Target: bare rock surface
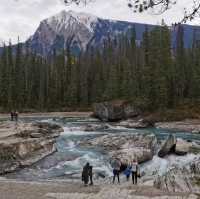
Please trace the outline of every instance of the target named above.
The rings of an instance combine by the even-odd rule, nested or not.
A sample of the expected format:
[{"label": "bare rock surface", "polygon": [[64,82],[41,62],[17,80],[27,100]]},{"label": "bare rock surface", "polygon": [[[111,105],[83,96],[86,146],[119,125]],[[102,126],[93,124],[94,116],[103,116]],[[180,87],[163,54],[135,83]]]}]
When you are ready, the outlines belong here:
[{"label": "bare rock surface", "polygon": [[135,129],[146,128],[151,127],[154,125],[149,122],[144,120],[145,119],[140,118],[136,118],[134,119],[130,119],[123,121],[122,121],[116,124],[119,126],[121,126],[127,128],[137,128]]},{"label": "bare rock surface", "polygon": [[160,122],[155,124],[156,127],[159,128],[167,129],[172,130],[185,131],[195,133],[200,133],[200,120],[196,119],[186,119],[188,120],[173,122]]},{"label": "bare rock surface", "polygon": [[167,155],[171,154],[172,153],[181,156],[186,155],[188,153],[192,153],[196,154],[200,153],[200,145],[194,142],[189,142],[180,138],[176,138],[175,134],[170,134],[166,140],[163,143],[159,151],[158,152],[158,156],[162,158],[163,158]]},{"label": "bare rock surface", "polygon": [[155,187],[161,190],[172,192],[181,192],[196,193],[200,194],[200,157],[197,158],[188,164],[184,166],[180,167],[176,166],[168,171],[167,173],[161,176],[159,176],[155,179],[154,184]]},{"label": "bare rock surface", "polygon": [[54,144],[56,139],[60,134],[63,130],[59,125],[41,122],[37,123],[24,123],[20,122],[16,124],[15,122],[4,122],[0,124],[0,130],[1,128],[0,137],[0,175],[5,173],[14,171],[18,168],[31,165],[36,162],[50,154],[56,151]]},{"label": "bare rock surface", "polygon": [[163,157],[170,153],[173,149],[174,151],[174,149],[176,145],[176,139],[175,135],[171,134],[170,134],[167,139],[163,144],[161,148],[158,153],[159,158],[160,157]]},{"label": "bare rock surface", "polygon": [[193,147],[193,143],[185,141],[185,140],[178,138],[176,141],[175,154],[180,155],[185,155],[192,150],[189,149],[192,147]]},{"label": "bare rock surface", "polygon": [[157,145],[157,140],[155,135],[153,134],[135,134],[124,133],[120,134],[111,134],[100,136],[96,138],[92,138],[84,141],[80,143],[81,146],[88,147],[97,147],[103,149],[110,157],[111,158],[119,158],[123,164],[124,163],[130,162],[135,158],[137,158],[139,163],[145,162],[152,159],[156,149]]}]

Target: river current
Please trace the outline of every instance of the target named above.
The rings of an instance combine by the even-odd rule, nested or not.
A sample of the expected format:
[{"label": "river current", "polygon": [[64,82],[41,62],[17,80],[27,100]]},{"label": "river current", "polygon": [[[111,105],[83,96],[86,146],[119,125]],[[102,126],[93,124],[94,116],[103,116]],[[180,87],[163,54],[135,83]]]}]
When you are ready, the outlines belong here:
[{"label": "river current", "polygon": [[[64,132],[57,139],[56,145],[58,150],[53,154],[47,157],[30,167],[22,169],[16,172],[9,174],[5,176],[7,178],[25,180],[75,180],[80,180],[81,172],[83,165],[88,161],[94,168],[94,172],[97,178],[106,178],[112,176],[112,169],[110,165],[110,161],[106,155],[101,149],[95,148],[91,149],[83,148],[79,147],[79,142],[85,139],[91,138],[110,133],[120,133],[124,132],[135,133],[154,133],[159,141],[164,140],[172,131],[161,129],[152,128],[146,129],[130,129],[110,124],[108,129],[106,130],[95,132],[84,132],[83,127],[89,124],[97,124],[100,122],[91,118],[50,118],[46,119],[31,118],[21,119],[26,122],[33,121],[43,121],[54,122],[60,124],[64,128]],[[180,157],[172,155],[169,156],[164,159],[154,156],[153,160],[141,165],[141,172],[145,173],[146,177],[156,175],[162,174],[175,165],[183,165],[188,163],[197,156],[193,154],[188,154],[188,155]],[[200,143],[200,134],[192,134],[188,132],[176,132],[176,136],[192,142],[193,141]]]}]

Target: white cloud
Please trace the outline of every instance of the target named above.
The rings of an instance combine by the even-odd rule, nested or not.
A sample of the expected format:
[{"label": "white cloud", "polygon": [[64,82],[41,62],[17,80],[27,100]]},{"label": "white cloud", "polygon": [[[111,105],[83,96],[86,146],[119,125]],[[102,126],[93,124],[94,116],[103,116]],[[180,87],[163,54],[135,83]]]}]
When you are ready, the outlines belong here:
[{"label": "white cloud", "polygon": [[[76,5],[66,6],[62,3],[62,0],[0,0],[1,5],[0,8],[0,38],[1,38],[7,41],[11,38],[13,42],[16,42],[19,35],[21,41],[26,40],[29,36],[33,34],[40,22],[42,20],[59,12],[64,9],[67,10],[73,9],[72,10],[91,13],[100,17],[111,19],[131,21],[135,22],[155,24],[160,23],[162,18],[169,24],[180,20],[183,16],[184,9],[185,5],[190,6],[192,0],[178,0],[177,5],[168,11],[161,15],[153,15],[151,11],[142,14],[138,14],[134,13],[127,7],[126,0],[97,0],[93,2],[86,6],[81,6],[77,7]],[[193,20],[193,24],[200,24],[200,19]]]}]

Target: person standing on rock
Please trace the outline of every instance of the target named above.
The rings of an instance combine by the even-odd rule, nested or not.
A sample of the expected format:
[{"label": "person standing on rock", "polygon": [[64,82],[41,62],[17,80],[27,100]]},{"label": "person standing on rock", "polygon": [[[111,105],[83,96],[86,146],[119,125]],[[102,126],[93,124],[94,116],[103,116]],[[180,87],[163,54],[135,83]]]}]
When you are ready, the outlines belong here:
[{"label": "person standing on rock", "polygon": [[18,122],[18,115],[19,115],[18,111],[15,111],[14,115],[15,117],[15,121]]},{"label": "person standing on rock", "polygon": [[87,164],[83,167],[82,176],[82,181],[83,181],[85,186],[87,186],[89,181],[89,174],[90,170],[89,172],[90,168],[90,164],[89,163],[85,163]]},{"label": "person standing on rock", "polygon": [[119,159],[116,159],[112,161],[111,164],[111,165],[113,169],[113,184],[115,183],[115,179],[117,176],[118,182],[119,184],[120,182],[119,176],[120,172],[121,163]]},{"label": "person standing on rock", "polygon": [[132,162],[132,180],[133,184],[137,184],[137,179],[138,175],[139,167],[138,163],[136,159],[135,158]]},{"label": "person standing on rock", "polygon": [[132,172],[132,166],[130,162],[129,164],[128,162],[127,167],[124,172],[124,174],[126,177],[127,181],[129,181],[130,176]]},{"label": "person standing on rock", "polygon": [[14,111],[11,111],[10,113],[11,121],[15,120],[14,119]]}]

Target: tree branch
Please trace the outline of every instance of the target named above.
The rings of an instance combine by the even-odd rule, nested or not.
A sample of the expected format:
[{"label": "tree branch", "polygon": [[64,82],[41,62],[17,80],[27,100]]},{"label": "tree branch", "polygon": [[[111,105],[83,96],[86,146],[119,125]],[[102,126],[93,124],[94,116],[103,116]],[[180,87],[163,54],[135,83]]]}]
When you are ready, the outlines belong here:
[{"label": "tree branch", "polygon": [[[124,0],[124,2],[127,1],[127,4],[129,8],[133,9],[134,12],[142,12],[149,9],[153,9],[156,14],[161,14],[165,12],[165,11],[169,9],[174,5],[175,5],[177,0]],[[200,13],[200,0],[193,0],[193,7],[192,11],[188,12],[187,8],[185,8],[185,14],[182,20],[181,19],[181,23],[185,23],[189,20],[193,20],[196,15]],[[94,0],[64,0],[65,4],[69,4],[74,3],[78,5],[81,3],[82,3],[85,5]]]}]

